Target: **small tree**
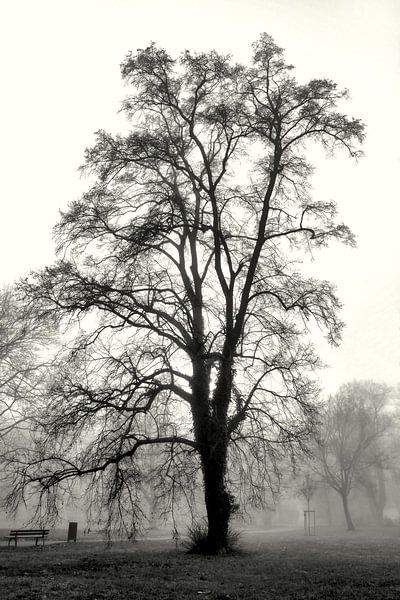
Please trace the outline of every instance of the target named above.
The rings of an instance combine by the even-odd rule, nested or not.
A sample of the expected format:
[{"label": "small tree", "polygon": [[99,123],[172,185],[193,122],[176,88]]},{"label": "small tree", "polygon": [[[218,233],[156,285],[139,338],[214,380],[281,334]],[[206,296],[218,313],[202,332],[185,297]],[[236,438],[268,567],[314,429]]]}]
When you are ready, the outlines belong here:
[{"label": "small tree", "polygon": [[177,61],[154,45],[125,58],[121,74],[132,90],[123,107],[133,129],[127,136],[113,136],[100,130],[95,146],[87,151],[85,168],[97,179],[90,191],[64,213],[57,228],[61,261],[30,278],[24,289],[31,302],[60,319],[78,319],[82,331],[51,390],[43,421],[46,433],[37,431],[41,454],[20,458],[17,467],[21,494],[27,481],[50,493],[66,480],[87,476],[109,491],[108,502],[123,498],[132,502],[132,486],[137,490],[141,480],[141,458],[149,446],[160,448],[160,480],[187,491],[201,469],[208,526],[206,549],[213,553],[226,549],[229,520],[237,505],[234,497],[245,477],[259,499],[281,451],[293,454],[312,431],[317,390],[310,375],[319,363],[307,339],[309,320],[326,329],[329,341],[336,344],[340,338],[339,303],[330,284],[300,275],[298,260],[302,252],[336,240],[353,244],[350,229],[335,220],[335,204],[310,200],[308,183],[312,170],[303,153],[308,142],[320,144],[330,153],[340,149],[357,158],[364,126],[336,110],[347,94],[327,78],[298,85],[278,46],[265,34],[254,45],[253,65],[244,67],[215,52],[193,54],[187,51]]},{"label": "small tree", "polygon": [[307,510],[310,511],[310,503],[317,489],[317,485],[316,481],[312,479],[311,474],[307,473],[304,478],[303,482],[299,488],[298,493],[306,500],[307,504]]},{"label": "small tree", "polygon": [[367,480],[367,471],[371,466],[371,456],[376,463],[378,444],[392,423],[390,416],[387,412],[387,404],[390,390],[387,386],[368,381],[350,383],[341,387],[336,395],[330,398],[323,413],[323,418],[318,440],[316,455],[319,473],[326,483],[338,493],[342,500],[347,526],[350,531],[355,529],[350,511],[348,498],[351,490],[362,479]]}]

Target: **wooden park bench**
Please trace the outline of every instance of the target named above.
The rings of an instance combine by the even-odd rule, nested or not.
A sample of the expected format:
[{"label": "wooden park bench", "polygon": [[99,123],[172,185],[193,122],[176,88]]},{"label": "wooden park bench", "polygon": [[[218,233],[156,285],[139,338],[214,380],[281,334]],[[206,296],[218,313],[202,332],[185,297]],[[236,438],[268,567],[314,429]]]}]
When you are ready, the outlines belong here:
[{"label": "wooden park bench", "polygon": [[16,547],[18,539],[36,539],[35,546],[39,545],[38,544],[38,540],[41,539],[42,541],[42,545],[44,545],[45,539],[49,533],[49,529],[18,529],[14,530],[10,530],[10,534],[4,538],[8,540],[8,548],[10,545],[11,541],[14,541]]}]

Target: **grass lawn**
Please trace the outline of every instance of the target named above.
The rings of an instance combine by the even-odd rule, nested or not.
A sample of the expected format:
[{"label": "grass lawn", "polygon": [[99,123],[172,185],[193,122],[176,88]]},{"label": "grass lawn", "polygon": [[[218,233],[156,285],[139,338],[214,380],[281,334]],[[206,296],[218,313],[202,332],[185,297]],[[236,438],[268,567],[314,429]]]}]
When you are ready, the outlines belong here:
[{"label": "grass lawn", "polygon": [[108,548],[103,543],[49,544],[43,549],[24,546],[7,550],[3,541],[0,549],[0,599],[5,600],[61,600],[78,599],[97,600],[148,599],[163,600],[203,598],[209,600],[302,599],[400,599],[400,537],[382,535],[378,537],[356,534],[327,535],[308,538],[298,534],[264,534],[244,534],[241,553],[235,556],[205,557],[188,555],[182,550],[175,550],[171,541],[141,541],[134,544],[119,542]]}]

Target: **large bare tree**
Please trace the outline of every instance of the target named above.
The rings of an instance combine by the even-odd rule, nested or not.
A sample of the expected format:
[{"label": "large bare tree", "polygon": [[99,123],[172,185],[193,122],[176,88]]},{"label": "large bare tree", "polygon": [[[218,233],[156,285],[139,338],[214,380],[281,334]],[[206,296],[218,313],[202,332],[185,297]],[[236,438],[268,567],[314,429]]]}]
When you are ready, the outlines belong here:
[{"label": "large bare tree", "polygon": [[339,342],[341,323],[336,316],[339,303],[330,284],[300,274],[300,254],[334,240],[352,244],[354,239],[346,226],[336,220],[335,204],[311,200],[309,180],[312,170],[304,155],[309,143],[321,145],[330,153],[341,150],[356,159],[363,136],[363,124],[338,112],[347,94],[326,78],[297,84],[281,50],[267,34],[255,42],[252,66],[243,66],[215,52],[183,54],[176,60],[154,44],[125,58],[121,73],[132,92],[122,105],[132,129],[126,136],[98,131],[96,145],[87,151],[84,169],[96,180],[90,190],[66,211],[57,227],[60,261],[32,277],[24,286],[28,297],[45,312],[79,322],[80,332],[50,390],[39,454],[19,457],[17,491],[34,484],[49,492],[70,479],[88,476],[92,482],[107,479],[108,500],[124,495],[130,502],[143,477],[140,465],[147,448],[159,446],[161,480],[188,490],[197,471],[201,470],[208,524],[207,551],[214,553],[226,548],[229,521],[235,506],[240,482],[249,481],[254,498],[260,498],[278,454],[303,442],[312,430],[316,387],[310,374],[319,364],[307,337],[309,323],[317,322],[333,344]]}]

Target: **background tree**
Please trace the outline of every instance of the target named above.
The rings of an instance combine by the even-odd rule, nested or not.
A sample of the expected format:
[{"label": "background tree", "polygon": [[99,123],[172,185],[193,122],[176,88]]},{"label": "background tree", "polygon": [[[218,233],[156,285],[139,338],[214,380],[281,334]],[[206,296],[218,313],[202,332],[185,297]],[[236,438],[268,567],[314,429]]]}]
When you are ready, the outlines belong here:
[{"label": "background tree", "polygon": [[4,441],[6,436],[17,429],[21,430],[28,426],[27,404],[32,403],[39,382],[43,375],[41,371],[45,364],[41,352],[51,339],[50,327],[45,325],[38,317],[37,311],[23,303],[13,288],[6,288],[0,291],[0,437]]},{"label": "background tree", "polygon": [[378,439],[372,444],[363,463],[363,467],[357,475],[357,483],[365,493],[368,501],[373,521],[380,526],[384,525],[384,511],[387,501],[387,483],[396,481],[396,472],[398,468],[399,461],[398,430],[399,417],[397,405],[392,401],[398,397],[398,391],[390,390],[390,412],[386,412],[385,417],[387,424],[387,431],[385,436]]},{"label": "background tree", "polygon": [[42,400],[43,382],[47,376],[49,365],[49,343],[54,337],[54,331],[51,325],[39,318],[34,306],[27,306],[21,299],[14,288],[9,287],[0,290],[0,463],[1,467],[0,474],[1,483],[0,494],[2,501],[8,490],[12,491],[6,467],[10,460],[14,460],[19,448],[29,446],[32,421],[36,417]]},{"label": "background tree", "polygon": [[318,441],[317,460],[319,473],[326,483],[338,493],[342,500],[348,530],[355,530],[349,507],[349,495],[354,486],[361,483],[368,492],[368,498],[380,503],[383,499],[375,493],[373,480],[370,467],[382,466],[383,455],[379,444],[393,422],[388,410],[388,404],[390,389],[385,385],[367,381],[348,383],[341,387],[335,396],[331,397],[324,412]]},{"label": "background tree", "polygon": [[385,472],[388,466],[388,456],[381,444],[373,444],[364,460],[362,465],[357,473],[356,480],[357,485],[361,487],[365,493],[367,498],[372,518],[377,525],[384,525],[384,510],[387,500],[385,476]]},{"label": "background tree", "polygon": [[335,240],[353,244],[351,231],[336,219],[335,204],[311,200],[308,183],[312,170],[303,153],[308,142],[320,144],[330,153],[340,149],[357,158],[364,126],[336,110],[347,94],[326,78],[298,85],[279,48],[267,34],[255,42],[252,67],[237,64],[229,57],[212,52],[195,54],[185,51],[177,61],[154,45],[126,57],[121,72],[132,91],[123,106],[132,130],[125,136],[98,131],[96,145],[87,151],[84,169],[97,179],[91,189],[64,213],[56,230],[61,260],[25,283],[26,296],[45,313],[79,322],[80,332],[49,393],[49,401],[36,434],[41,452],[17,458],[15,488],[19,496],[29,483],[49,493],[70,479],[88,476],[93,484],[107,478],[108,502],[125,496],[134,512],[132,493],[142,479],[140,464],[148,446],[160,447],[159,475],[187,491],[201,469],[208,524],[207,551],[218,552],[226,547],[229,520],[237,505],[234,497],[245,477],[258,498],[268,483],[280,453],[294,452],[312,432],[317,389],[310,375],[319,363],[307,338],[309,321],[325,329],[330,343],[339,342],[341,325],[336,315],[339,303],[330,284],[300,274],[300,253]]}]

